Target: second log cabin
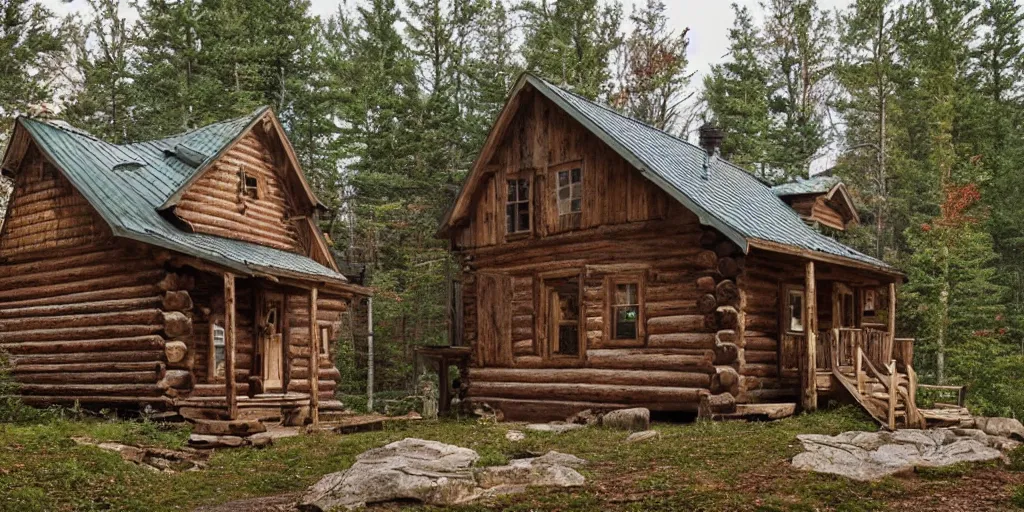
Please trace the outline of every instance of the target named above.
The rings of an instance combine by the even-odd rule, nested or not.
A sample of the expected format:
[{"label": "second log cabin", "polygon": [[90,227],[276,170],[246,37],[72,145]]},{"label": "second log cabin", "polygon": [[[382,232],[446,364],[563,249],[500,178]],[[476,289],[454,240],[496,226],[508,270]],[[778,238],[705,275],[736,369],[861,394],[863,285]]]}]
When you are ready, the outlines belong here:
[{"label": "second log cabin", "polygon": [[[518,82],[437,235],[448,240],[461,265],[452,307],[454,343],[473,348],[463,392],[471,403],[490,405],[508,419],[562,419],[576,411],[641,406],[657,411],[699,411],[715,415],[784,411],[787,404],[815,410],[819,393],[848,388],[887,426],[905,409],[904,422],[918,424],[912,394],[909,340],[896,340],[895,291],[904,276],[890,265],[845,246],[807,225],[820,211],[801,213],[782,200],[787,190],[776,190],[718,156],[719,131],[703,130],[701,148],[526,73]],[[803,193],[816,205],[819,194],[829,224],[842,229],[856,217],[843,188]],[[880,376],[868,375],[862,360]],[[893,390],[882,404],[882,390]]]},{"label": "second log cabin", "polygon": [[113,145],[58,121],[18,118],[1,169],[15,184],[0,234],[0,350],[8,354],[21,399],[33,405],[63,404],[177,411],[190,418],[249,419],[281,418],[294,423],[318,419],[320,409],[341,408],[333,398],[339,374],[330,357],[349,303],[370,293],[341,275],[315,219],[322,207],[305,178],[281,124],[271,110],[264,107],[247,116],[215,124],[164,139],[132,144]]}]

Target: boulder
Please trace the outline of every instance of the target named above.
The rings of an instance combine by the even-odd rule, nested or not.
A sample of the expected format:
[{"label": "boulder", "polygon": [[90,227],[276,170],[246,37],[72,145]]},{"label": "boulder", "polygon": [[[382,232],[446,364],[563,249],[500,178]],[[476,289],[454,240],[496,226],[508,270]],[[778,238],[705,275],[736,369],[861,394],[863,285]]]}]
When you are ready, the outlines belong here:
[{"label": "boulder", "polygon": [[272,445],[274,440],[274,435],[268,432],[265,432],[256,434],[250,436],[246,439],[251,446],[256,447],[263,447]]},{"label": "boulder", "polygon": [[505,436],[508,441],[517,442],[525,440],[526,436],[523,432],[516,430],[508,430]]},{"label": "boulder", "polygon": [[241,446],[245,444],[245,439],[239,436],[221,435],[212,435],[198,434],[192,433],[189,438],[189,444],[194,447],[203,449],[214,448],[232,448]]},{"label": "boulder", "polygon": [[481,498],[520,492],[531,486],[573,487],[583,485],[585,478],[574,469],[585,462],[580,459],[566,454],[551,452],[539,457],[515,460],[504,466],[473,468],[479,457],[475,451],[434,441],[408,438],[385,446],[367,451],[357,457],[354,465],[344,471],[327,475],[306,491],[299,501],[299,509],[305,511],[350,510],[370,504],[399,500],[410,500],[441,506],[461,504]]},{"label": "boulder", "polygon": [[586,425],[589,426],[600,424],[601,415],[590,409],[587,409],[576,413],[566,419],[566,423]]},{"label": "boulder", "polygon": [[893,432],[846,432],[835,436],[817,435],[797,435],[805,451],[795,456],[791,463],[796,469],[837,475],[860,481],[874,481],[890,475],[911,472],[920,467],[942,467],[964,462],[976,462],[1002,459],[1002,453],[998,447],[1006,447],[1006,438],[990,436],[980,431],[967,431],[963,429],[944,429],[924,430],[906,429]]},{"label": "boulder", "polygon": [[645,408],[633,408],[612,411],[604,415],[601,420],[601,424],[606,427],[615,429],[626,430],[635,432],[649,430],[650,424],[650,411]]},{"label": "boulder", "polygon": [[631,434],[626,438],[625,442],[629,444],[647,441],[660,438],[660,432],[653,430],[644,430],[646,431],[635,432]]},{"label": "boulder", "polygon": [[989,435],[1011,438],[1020,441],[1024,441],[1024,427],[1019,420],[1008,418],[993,418],[979,417],[975,419],[975,427]]},{"label": "boulder", "polygon": [[532,431],[543,432],[561,433],[574,430],[585,428],[585,425],[568,423],[554,422],[550,423],[527,424],[525,428]]},{"label": "boulder", "polygon": [[183,471],[193,471],[205,468],[210,453],[189,449],[173,450],[156,447],[136,446],[113,442],[97,442],[87,438],[75,437],[71,438],[78,444],[92,446],[119,454],[123,460],[136,464],[143,468],[157,472],[172,473]]}]

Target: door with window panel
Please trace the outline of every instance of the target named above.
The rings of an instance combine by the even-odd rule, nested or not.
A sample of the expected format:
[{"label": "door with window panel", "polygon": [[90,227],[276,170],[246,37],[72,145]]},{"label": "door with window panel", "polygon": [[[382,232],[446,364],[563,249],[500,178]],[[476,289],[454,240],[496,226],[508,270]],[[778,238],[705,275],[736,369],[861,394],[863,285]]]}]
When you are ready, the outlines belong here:
[{"label": "door with window panel", "polygon": [[545,318],[547,323],[546,336],[546,356],[552,359],[580,359],[583,354],[583,342],[582,313],[580,280],[579,276],[545,279],[544,288],[546,304]]},{"label": "door with window panel", "polygon": [[783,377],[793,377],[799,375],[800,357],[800,351],[806,336],[805,301],[805,292],[802,285],[782,285],[780,292],[780,319],[779,354],[778,361],[780,373]]}]

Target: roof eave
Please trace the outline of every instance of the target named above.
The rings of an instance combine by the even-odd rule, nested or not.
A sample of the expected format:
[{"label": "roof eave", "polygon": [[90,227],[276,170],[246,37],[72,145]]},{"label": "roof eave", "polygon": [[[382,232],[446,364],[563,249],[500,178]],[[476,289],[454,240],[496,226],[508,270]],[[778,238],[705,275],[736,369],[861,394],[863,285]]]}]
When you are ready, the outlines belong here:
[{"label": "roof eave", "polygon": [[908,280],[906,274],[892,267],[878,265],[846,257],[769,241],[758,239],[751,239],[749,243],[750,247],[767,251],[795,256],[825,263],[832,263],[859,269],[867,270],[891,277],[895,277],[904,281]]}]

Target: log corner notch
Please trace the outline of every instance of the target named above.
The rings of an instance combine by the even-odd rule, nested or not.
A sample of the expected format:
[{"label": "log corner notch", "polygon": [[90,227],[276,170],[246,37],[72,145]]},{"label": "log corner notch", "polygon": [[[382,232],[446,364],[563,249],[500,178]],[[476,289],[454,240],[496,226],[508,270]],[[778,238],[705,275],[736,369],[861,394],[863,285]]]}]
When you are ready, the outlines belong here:
[{"label": "log corner notch", "polygon": [[815,266],[813,261],[807,260],[805,274],[805,297],[804,301],[805,313],[805,342],[801,352],[802,356],[800,364],[801,404],[802,409],[807,412],[816,411],[818,407],[816,377],[816,331],[818,323],[816,301],[816,287]]},{"label": "log corner notch", "polygon": [[699,274],[696,283],[697,289],[704,292],[698,300],[698,310],[705,315],[705,327],[714,332],[714,373],[711,380],[710,393],[701,397],[698,412],[701,417],[710,417],[734,412],[741,392],[741,381],[738,370],[743,365],[744,296],[735,279],[741,274],[745,257],[736,245],[711,228],[705,228],[699,241],[705,250],[701,254],[705,262],[701,266],[707,270]]}]

